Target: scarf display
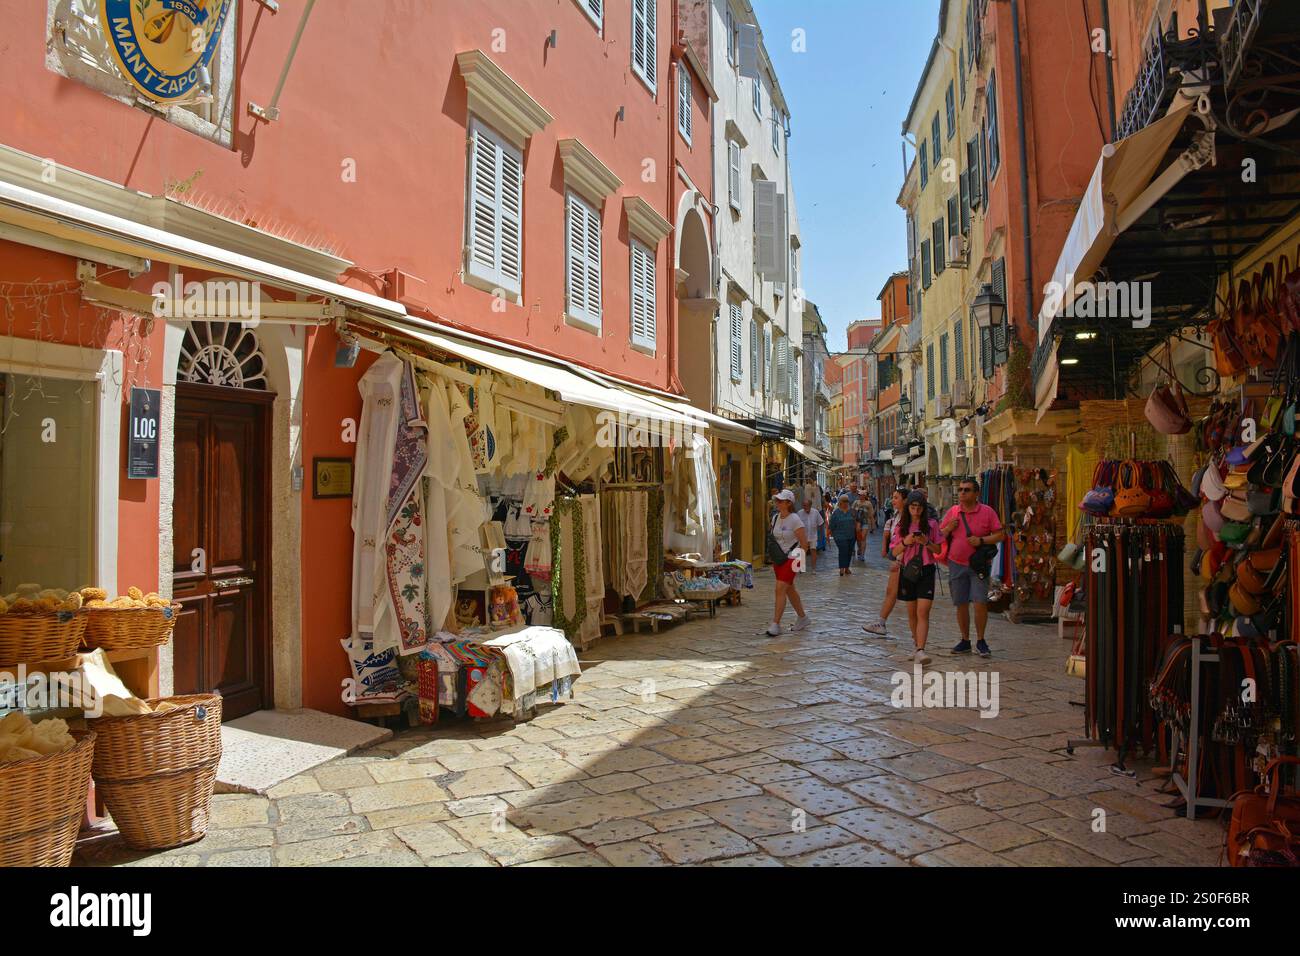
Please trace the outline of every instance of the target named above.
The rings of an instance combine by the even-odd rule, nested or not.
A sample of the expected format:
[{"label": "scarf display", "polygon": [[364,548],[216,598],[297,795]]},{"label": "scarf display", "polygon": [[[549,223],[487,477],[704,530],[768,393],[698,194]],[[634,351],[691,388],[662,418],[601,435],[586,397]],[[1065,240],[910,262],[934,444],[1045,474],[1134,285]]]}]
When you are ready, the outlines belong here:
[{"label": "scarf display", "polygon": [[999,465],[984,471],[980,477],[980,502],[993,508],[1007,534],[992,565],[991,576],[1000,579],[1004,585],[1011,586],[1015,584],[1016,570],[1016,548],[1014,532],[1018,530],[1015,520],[1015,501],[1016,479],[1011,465]]},{"label": "scarf display", "polygon": [[551,526],[553,564],[552,585],[553,601],[552,614],[554,626],[563,630],[569,638],[583,644],[599,636],[605,589],[601,560],[591,561],[591,549],[601,547],[600,503],[594,494],[556,500]]}]

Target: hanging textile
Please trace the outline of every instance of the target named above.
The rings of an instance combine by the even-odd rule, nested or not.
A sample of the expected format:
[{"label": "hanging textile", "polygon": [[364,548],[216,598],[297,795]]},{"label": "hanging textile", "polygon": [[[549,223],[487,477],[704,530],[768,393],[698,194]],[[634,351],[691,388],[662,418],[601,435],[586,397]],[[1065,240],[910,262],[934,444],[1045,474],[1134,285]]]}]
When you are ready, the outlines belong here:
[{"label": "hanging textile", "polygon": [[422,649],[429,636],[423,490],[419,487],[428,459],[427,431],[411,366],[391,353],[381,356],[357,384],[364,403],[358,437],[352,515],[354,538],[353,571],[353,645],[358,637],[370,641],[375,652],[396,647],[401,654]]},{"label": "hanging textile", "polygon": [[461,386],[449,382],[445,386],[452,432],[445,437],[445,443],[436,450],[440,454],[448,454],[456,462],[456,476],[453,490],[447,493],[449,535],[452,545],[451,580],[454,585],[485,569],[480,540],[480,527],[489,517],[487,502],[480,493],[473,452],[470,445],[470,421],[474,417]]},{"label": "hanging textile", "polygon": [[453,577],[451,559],[453,545],[449,520],[453,507],[459,508],[456,487],[457,474],[456,457],[452,451],[453,432],[447,406],[445,389],[421,377],[425,420],[428,427],[429,459],[424,480],[426,561],[428,581],[429,622],[432,629],[436,630],[444,626],[451,607]]},{"label": "hanging textile", "polygon": [[553,626],[562,629],[570,640],[574,640],[585,621],[587,610],[585,598],[588,557],[583,541],[583,525],[581,508],[576,498],[557,499],[550,523],[550,535],[552,567],[551,583],[553,600],[552,611]]},{"label": "hanging textile", "polygon": [[1085,716],[1089,737],[1117,750],[1121,760],[1137,746],[1149,754],[1155,742],[1155,722],[1147,691],[1175,627],[1182,627],[1184,535],[1180,527],[1156,523],[1139,524],[1101,519],[1087,530],[1087,693]]},{"label": "hanging textile", "polygon": [[645,490],[612,489],[601,492],[602,562],[608,587],[619,595],[636,599],[645,589],[647,582],[648,540],[647,511],[649,496]]},{"label": "hanging textile", "polygon": [[551,473],[562,472],[575,484],[601,475],[614,456],[614,449],[600,444],[595,410],[584,406],[571,404],[567,409],[565,426],[555,433],[559,444],[555,451],[556,467]]},{"label": "hanging textile", "polygon": [[644,604],[659,597],[661,576],[665,561],[664,521],[665,505],[665,493],[662,486],[650,488],[647,494],[647,582],[638,599],[638,604]]},{"label": "hanging textile", "polygon": [[[605,593],[605,583],[601,560],[589,560],[586,575],[585,598],[587,613],[579,628],[580,643],[585,646],[588,642],[599,638]],[[585,547],[589,552],[600,546],[601,539],[600,508],[599,498],[593,494],[579,497],[582,520],[582,535]]]},{"label": "hanging textile", "polygon": [[1015,512],[1015,478],[1011,465],[999,465],[984,471],[980,477],[980,501],[994,509],[1007,535],[1000,547],[991,569],[991,576],[1000,580],[1007,586],[1015,584],[1015,571],[1017,516]]}]

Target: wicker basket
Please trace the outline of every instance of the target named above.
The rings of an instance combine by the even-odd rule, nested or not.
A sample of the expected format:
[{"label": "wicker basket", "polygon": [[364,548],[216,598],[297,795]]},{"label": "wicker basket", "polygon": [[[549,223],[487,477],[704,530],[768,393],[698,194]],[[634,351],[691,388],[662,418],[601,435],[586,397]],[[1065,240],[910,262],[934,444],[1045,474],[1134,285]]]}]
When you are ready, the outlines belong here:
[{"label": "wicker basket", "polygon": [[94,732],[73,732],[77,742],[73,749],[60,753],[0,764],[0,867],[29,866],[68,866],[72,857],[78,832],[85,813],[96,737]]},{"label": "wicker basket", "polygon": [[92,608],[87,611],[84,642],[89,649],[100,648],[109,651],[145,648],[163,645],[169,640],[180,609],[179,604],[161,608]]},{"label": "wicker basket", "polygon": [[194,695],[149,700],[152,707],[166,702],[177,706],[163,712],[91,720],[98,737],[93,770],[96,786],[127,844],[138,849],[167,849],[200,840],[207,832],[211,799],[221,752],[221,698],[217,695]]},{"label": "wicker basket", "polygon": [[87,627],[87,612],[56,611],[35,613],[15,612],[0,614],[0,664],[15,664],[21,662],[41,662],[74,657]]}]

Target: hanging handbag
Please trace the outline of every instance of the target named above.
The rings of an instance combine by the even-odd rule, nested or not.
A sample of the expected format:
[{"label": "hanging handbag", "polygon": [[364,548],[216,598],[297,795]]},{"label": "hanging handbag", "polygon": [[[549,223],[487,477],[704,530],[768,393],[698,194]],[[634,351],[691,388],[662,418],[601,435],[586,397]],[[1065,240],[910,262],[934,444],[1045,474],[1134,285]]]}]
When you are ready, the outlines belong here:
[{"label": "hanging handbag", "polygon": [[780,517],[779,514],[767,531],[765,546],[765,554],[768,561],[774,567],[786,563],[789,559],[789,554],[779,543],[774,534],[776,524]]},{"label": "hanging handbag", "polygon": [[1292,269],[1288,257],[1284,254],[1279,258],[1278,269],[1278,307],[1288,330],[1300,330],[1300,249],[1297,249],[1296,269]]},{"label": "hanging handbag", "polygon": [[1264,356],[1257,348],[1257,343],[1254,333],[1255,326],[1261,322],[1260,305],[1256,298],[1258,287],[1258,274],[1251,279],[1242,279],[1238,286],[1236,308],[1233,318],[1233,331],[1238,348],[1245,361],[1247,367],[1254,367],[1263,364]]},{"label": "hanging handbag", "polygon": [[1094,470],[1093,489],[1086,493],[1078,508],[1099,517],[1104,517],[1109,515],[1114,505],[1115,491],[1113,486],[1115,463],[1110,461],[1100,461]]},{"label": "hanging handbag", "polygon": [[1253,790],[1235,795],[1232,800],[1232,813],[1225,844],[1229,866],[1296,866],[1300,845],[1300,798],[1293,792],[1284,792],[1280,771],[1280,766],[1300,764],[1300,758],[1284,756],[1275,759],[1268,764],[1263,775],[1267,780],[1267,785],[1260,785]]},{"label": "hanging handbag", "polygon": [[1270,262],[1252,279],[1255,310],[1254,320],[1244,332],[1247,354],[1259,357],[1259,361],[1251,364],[1268,365],[1275,361],[1281,349],[1282,341],[1281,325],[1283,321],[1278,303],[1274,266]]},{"label": "hanging handbag", "polygon": [[[991,572],[993,561],[997,554],[998,549],[996,545],[982,544],[974,549],[969,560],[970,570],[981,580],[986,580]],[[971,530],[965,513],[959,506],[958,510],[966,533],[968,543],[971,536]]]},{"label": "hanging handbag", "polygon": [[[1159,384],[1154,388],[1146,403],[1145,413],[1148,420],[1156,431],[1166,435],[1182,435],[1190,431],[1193,425],[1187,403],[1179,382],[1175,378],[1170,385]],[[1166,359],[1168,367],[1172,371],[1172,348],[1166,344]]]},{"label": "hanging handbag", "polygon": [[1173,496],[1164,487],[1165,479],[1162,471],[1156,462],[1149,462],[1139,465],[1145,478],[1143,485],[1149,494],[1150,502],[1145,516],[1154,519],[1162,519],[1170,517],[1175,513],[1176,504]]},{"label": "hanging handbag", "polygon": [[1136,462],[1129,460],[1120,465],[1111,516],[1115,517],[1135,519],[1145,515],[1150,505],[1151,497],[1140,485],[1140,467]]},{"label": "hanging handbag", "polygon": [[[1237,306],[1237,299],[1230,286],[1227,309],[1208,323],[1207,330],[1213,344],[1216,370],[1221,377],[1234,377],[1249,367],[1238,343],[1235,330]],[[1245,289],[1249,294],[1249,283],[1243,283]]]}]

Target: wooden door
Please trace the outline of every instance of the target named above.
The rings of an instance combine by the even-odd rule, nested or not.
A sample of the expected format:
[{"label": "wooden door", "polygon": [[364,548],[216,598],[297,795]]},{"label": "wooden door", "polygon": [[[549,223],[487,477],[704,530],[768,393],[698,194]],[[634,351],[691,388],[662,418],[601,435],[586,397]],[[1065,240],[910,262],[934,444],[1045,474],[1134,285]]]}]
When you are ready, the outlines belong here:
[{"label": "wooden door", "polygon": [[173,596],[182,608],[175,630],[174,649],[175,694],[218,692],[223,696],[223,719],[229,720],[271,705],[268,641],[269,558],[266,552],[270,483],[266,465],[270,395],[243,390],[179,384],[175,420],[175,460]]}]

